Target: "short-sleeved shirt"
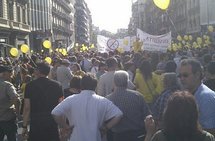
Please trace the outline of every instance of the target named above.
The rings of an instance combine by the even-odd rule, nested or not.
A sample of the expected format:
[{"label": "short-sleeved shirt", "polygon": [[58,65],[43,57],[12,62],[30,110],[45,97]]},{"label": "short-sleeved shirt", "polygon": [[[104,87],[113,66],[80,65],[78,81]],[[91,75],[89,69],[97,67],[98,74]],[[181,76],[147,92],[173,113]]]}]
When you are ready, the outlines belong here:
[{"label": "short-sleeved shirt", "polygon": [[54,108],[54,107],[58,105],[59,101],[60,98],[63,97],[63,93],[62,86],[57,82],[44,77],[42,77],[32,81],[26,85],[25,94],[25,98],[31,99],[30,100],[31,112],[30,116],[32,121],[33,120],[38,120],[43,117],[42,116],[44,113],[44,116],[48,114],[49,115],[51,116],[51,112]]},{"label": "short-sleeved shirt", "polygon": [[32,81],[26,85],[25,94],[25,99],[29,99],[30,101],[30,130],[29,139],[33,141],[38,141],[36,140],[44,141],[48,140],[53,141],[59,141],[58,127],[51,114],[51,112],[58,103],[60,98],[63,97],[63,90],[61,85],[57,82],[44,77],[42,77]]},{"label": "short-sleeved shirt", "polygon": [[13,99],[13,98],[18,96],[15,88],[10,82],[5,81],[1,79],[0,80],[0,121],[7,121],[12,119],[16,117],[15,116],[14,110],[12,106],[11,99]]},{"label": "short-sleeved shirt", "polygon": [[199,116],[199,121],[201,125],[204,129],[211,129],[215,128],[215,92],[208,88],[206,85],[202,84],[198,87],[198,88],[194,95],[198,106],[200,115]]},{"label": "short-sleeved shirt", "polygon": [[122,115],[122,113],[112,102],[105,98],[98,95],[93,91],[88,90],[84,90],[79,94],[78,94],[70,96],[63,101],[56,107],[54,109],[52,112],[53,115],[60,116],[65,116],[69,121],[70,126],[74,126],[73,132],[70,138],[70,141],[85,141],[89,140],[94,141],[101,141],[101,138],[100,129],[104,123],[106,121],[116,116],[118,116]]}]

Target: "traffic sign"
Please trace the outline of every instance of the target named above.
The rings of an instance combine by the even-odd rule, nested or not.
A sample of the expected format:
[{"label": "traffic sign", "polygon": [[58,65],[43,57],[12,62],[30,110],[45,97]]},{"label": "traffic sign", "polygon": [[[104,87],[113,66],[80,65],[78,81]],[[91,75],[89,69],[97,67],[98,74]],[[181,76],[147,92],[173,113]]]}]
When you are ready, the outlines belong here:
[{"label": "traffic sign", "polygon": [[118,48],[119,46],[119,41],[115,39],[109,39],[107,42],[107,46],[110,50],[114,50]]}]

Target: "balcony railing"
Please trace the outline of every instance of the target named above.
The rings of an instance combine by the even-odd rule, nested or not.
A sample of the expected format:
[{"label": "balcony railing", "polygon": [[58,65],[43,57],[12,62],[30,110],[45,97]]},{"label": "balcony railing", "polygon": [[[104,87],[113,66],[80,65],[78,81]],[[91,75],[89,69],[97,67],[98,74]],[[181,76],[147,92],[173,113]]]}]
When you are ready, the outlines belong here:
[{"label": "balcony railing", "polygon": [[71,35],[72,35],[73,31],[70,29],[64,27],[60,25],[54,24],[53,25],[53,29],[61,32],[64,33]]},{"label": "balcony railing", "polygon": [[68,15],[58,10],[54,7],[52,9],[53,13],[59,17],[59,18],[64,19],[70,22],[74,22],[73,21],[72,17],[71,17]]},{"label": "balcony railing", "polygon": [[12,29],[19,30],[21,31],[30,32],[30,26],[25,24],[13,21],[11,21],[6,19],[0,18],[0,26],[1,26]]},{"label": "balcony railing", "polygon": [[57,3],[64,7],[64,9],[68,11],[70,14],[72,11],[72,9],[70,5],[64,0],[56,0],[56,2],[59,2]]}]

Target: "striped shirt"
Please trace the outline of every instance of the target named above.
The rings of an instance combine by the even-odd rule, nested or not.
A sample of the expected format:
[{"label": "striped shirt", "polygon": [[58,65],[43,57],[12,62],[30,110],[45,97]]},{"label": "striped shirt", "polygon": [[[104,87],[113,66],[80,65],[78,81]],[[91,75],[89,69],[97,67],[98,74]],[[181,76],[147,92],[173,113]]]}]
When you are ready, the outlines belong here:
[{"label": "striped shirt", "polygon": [[118,133],[127,131],[138,130],[144,130],[145,126],[144,125],[144,120],[146,116],[150,114],[148,107],[140,93],[136,91],[130,90],[123,88],[117,88],[114,90],[115,91],[106,97],[113,102],[123,113],[123,117],[119,124],[116,125],[112,130],[113,132]]}]

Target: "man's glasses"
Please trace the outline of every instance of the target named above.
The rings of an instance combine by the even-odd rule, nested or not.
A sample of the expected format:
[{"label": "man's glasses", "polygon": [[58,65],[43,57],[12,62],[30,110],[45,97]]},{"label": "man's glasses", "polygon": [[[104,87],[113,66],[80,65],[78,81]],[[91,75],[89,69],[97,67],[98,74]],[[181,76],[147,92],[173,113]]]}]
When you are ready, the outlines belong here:
[{"label": "man's glasses", "polygon": [[190,74],[186,73],[181,73],[177,75],[177,77],[182,78],[182,77],[185,78],[189,77]]}]

